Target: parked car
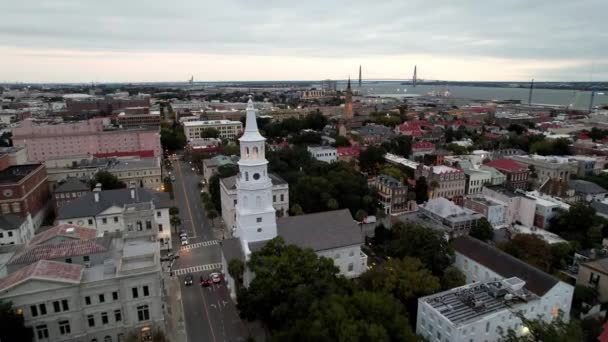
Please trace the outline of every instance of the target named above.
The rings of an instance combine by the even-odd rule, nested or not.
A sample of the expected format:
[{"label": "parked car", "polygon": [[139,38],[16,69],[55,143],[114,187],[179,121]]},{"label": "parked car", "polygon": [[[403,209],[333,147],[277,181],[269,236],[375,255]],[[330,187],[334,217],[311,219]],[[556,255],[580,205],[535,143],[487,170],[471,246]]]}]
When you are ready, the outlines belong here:
[{"label": "parked car", "polygon": [[183,231],[181,231],[179,235],[181,239],[182,238],[183,240],[183,238],[187,238],[188,235],[187,232]]},{"label": "parked car", "polygon": [[213,283],[217,283],[216,284],[221,282],[221,277],[220,273],[215,272],[210,274],[210,277]]},{"label": "parked car", "polygon": [[175,181],[176,180],[175,176],[171,175],[170,179],[171,177],[171,181]]},{"label": "parked car", "polygon": [[211,279],[208,278],[203,275],[201,275],[200,278],[200,285],[204,287],[207,287],[211,285],[212,284]]},{"label": "parked car", "polygon": [[187,286],[189,286],[193,284],[193,275],[191,274],[187,274],[185,277],[184,281],[184,285]]},{"label": "parked car", "polygon": [[181,241],[181,245],[183,246],[188,245],[188,240],[187,238],[183,238]]}]

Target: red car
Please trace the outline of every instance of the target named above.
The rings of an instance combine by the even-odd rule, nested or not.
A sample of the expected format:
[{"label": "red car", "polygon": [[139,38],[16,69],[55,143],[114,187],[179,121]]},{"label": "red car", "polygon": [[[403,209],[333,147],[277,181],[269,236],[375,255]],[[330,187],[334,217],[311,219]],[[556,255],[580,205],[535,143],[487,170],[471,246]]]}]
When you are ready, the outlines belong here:
[{"label": "red car", "polygon": [[204,287],[208,287],[209,286],[213,283],[212,282],[210,278],[207,278],[202,275],[200,277],[200,285]]},{"label": "red car", "polygon": [[220,273],[215,272],[210,274],[210,277],[213,283],[217,283],[216,284],[221,282],[221,277]]}]

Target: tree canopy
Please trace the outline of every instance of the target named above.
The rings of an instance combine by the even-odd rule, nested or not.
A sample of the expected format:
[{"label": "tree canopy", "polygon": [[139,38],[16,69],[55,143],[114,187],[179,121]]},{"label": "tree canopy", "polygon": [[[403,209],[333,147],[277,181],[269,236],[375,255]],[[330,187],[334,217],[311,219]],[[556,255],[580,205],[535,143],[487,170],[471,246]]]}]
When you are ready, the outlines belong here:
[{"label": "tree canopy", "polygon": [[[551,219],[549,229],[567,240],[571,240],[578,241],[583,248],[589,248],[598,243],[601,243],[601,235],[593,234],[593,229],[597,229],[603,226],[604,220],[596,215],[596,210],[588,204],[579,202],[571,206],[569,210],[559,212],[555,217]],[[584,222],[586,224],[580,224]]]},{"label": "tree canopy", "polygon": [[361,169],[366,171],[375,173],[379,166],[384,163],[384,155],[386,154],[386,150],[382,147],[375,146],[371,146],[366,149],[360,152],[359,159],[359,165]]},{"label": "tree canopy", "polygon": [[125,183],[120,180],[114,175],[107,171],[98,171],[95,175],[91,182],[91,188],[95,187],[97,183],[101,183],[102,190],[108,190],[124,188],[127,186]]},{"label": "tree canopy", "polygon": [[25,327],[23,313],[17,312],[13,307],[11,302],[0,301],[0,321],[2,325],[2,329],[0,329],[0,341],[12,341],[29,342],[33,341],[33,331],[31,327]]},{"label": "tree canopy", "polygon": [[543,240],[539,235],[531,234],[516,234],[510,241],[499,244],[498,247],[504,251],[520,259],[525,262],[538,268],[546,272],[550,272],[552,263],[552,256],[551,249],[548,243]]},{"label": "tree canopy", "polygon": [[475,226],[470,230],[469,235],[478,239],[486,242],[493,239],[494,233],[494,229],[485,217],[479,220],[476,226]]}]

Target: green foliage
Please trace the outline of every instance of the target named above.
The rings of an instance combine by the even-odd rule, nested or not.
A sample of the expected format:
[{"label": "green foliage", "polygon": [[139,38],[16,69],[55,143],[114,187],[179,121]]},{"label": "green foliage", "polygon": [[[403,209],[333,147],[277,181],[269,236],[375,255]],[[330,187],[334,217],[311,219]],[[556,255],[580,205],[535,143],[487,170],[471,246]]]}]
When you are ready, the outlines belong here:
[{"label": "green foliage", "polygon": [[383,236],[383,241],[378,240],[376,246],[377,252],[395,258],[413,257],[420,260],[437,276],[442,275],[444,270],[451,265],[454,254],[447,241],[441,232],[433,230],[414,224],[408,224],[399,222],[393,225],[391,229],[386,232],[381,232]]},{"label": "green foliage", "polygon": [[272,341],[292,341],[296,342],[313,341],[325,342],[342,341],[372,341],[385,342],[396,341],[413,342],[417,339],[399,302],[387,294],[362,291],[349,295],[333,295],[324,300],[316,300],[310,308],[310,315],[305,319],[300,319],[288,329],[274,335]]},{"label": "green foliage", "polygon": [[550,272],[552,263],[553,263],[551,249],[548,243],[543,240],[540,236],[533,234],[516,234],[510,241],[498,244],[499,248],[529,264],[534,266],[546,272]]},{"label": "green foliage", "polygon": [[212,209],[207,211],[207,217],[213,222],[218,216],[219,218],[219,214],[217,210]]},{"label": "green foliage", "polygon": [[299,204],[296,203],[292,205],[290,209],[290,215],[294,216],[303,215],[304,213],[303,209],[302,208]]},{"label": "green foliage", "polygon": [[490,223],[488,222],[486,218],[481,218],[475,227],[470,230],[469,235],[483,241],[489,241],[493,239],[494,234],[494,230]]},{"label": "green foliage", "polygon": [[161,133],[160,131],[161,139],[161,145],[164,150],[174,151],[175,150],[181,150],[185,146],[187,141],[182,126],[178,124],[168,125],[163,123],[161,126]]},{"label": "green foliage", "polygon": [[220,131],[214,128],[206,128],[208,129],[203,129],[201,132],[201,138],[218,138],[220,135]]},{"label": "green foliage", "polygon": [[292,135],[288,140],[290,144],[297,145],[306,145],[304,146],[313,145],[320,145],[322,142],[321,134],[315,132],[311,132],[307,131]]},{"label": "green foliage", "polygon": [[423,177],[419,177],[416,181],[414,192],[416,196],[416,200],[417,204],[420,204],[425,202],[428,201],[428,183],[427,185],[426,177],[422,176]]},{"label": "green foliage", "polygon": [[[589,248],[596,244],[601,243],[601,232],[598,236],[597,230],[603,225],[604,220],[596,216],[596,210],[587,203],[580,202],[571,206],[568,211],[561,211],[551,220],[549,229],[567,240],[573,240],[579,242],[582,248]],[[595,232],[591,229],[595,227]]]},{"label": "green foliage", "polygon": [[442,290],[447,290],[467,284],[466,283],[466,278],[464,274],[457,268],[453,266],[448,266],[444,271],[443,275],[440,279],[441,286]]},{"label": "green foliage", "polygon": [[239,145],[233,142],[229,142],[223,145],[223,154],[229,156],[235,155],[239,155],[240,153]]},{"label": "green foliage", "polygon": [[350,140],[345,137],[341,136],[336,136],[335,139],[334,147],[346,147],[351,146]]},{"label": "green foliage", "polygon": [[588,133],[590,137],[593,141],[605,139],[607,136],[608,138],[608,130],[604,129],[596,128],[598,127],[593,127]]},{"label": "green foliage", "polygon": [[461,155],[468,154],[468,150],[467,148],[457,144],[453,143],[447,145],[446,149],[450,151],[456,155]]},{"label": "green foliage", "polygon": [[389,142],[383,144],[382,147],[387,151],[391,153],[406,157],[410,155],[412,151],[412,146],[413,144],[411,136],[403,135],[398,135],[390,140]]},{"label": "green foliage", "polygon": [[320,130],[324,128],[328,121],[328,120],[325,116],[318,112],[309,113],[304,119],[288,118],[279,122],[271,122],[258,118],[258,128],[262,131],[264,136],[269,139],[283,138],[291,134],[299,133],[301,131],[305,129]]},{"label": "green foliage", "polygon": [[238,291],[242,285],[244,272],[245,270],[245,265],[242,261],[237,259],[234,259],[229,261],[228,266],[228,270],[229,274],[235,281],[236,286]]},{"label": "green foliage", "polygon": [[357,211],[355,215],[355,219],[360,222],[364,220],[368,215],[366,211],[360,209],[360,210]]},{"label": "green foliage", "polygon": [[384,148],[376,146],[371,146],[366,149],[362,151],[359,156],[359,165],[361,169],[370,172],[375,173],[379,166],[384,163],[384,155],[386,154],[386,150]]},{"label": "green foliage", "polygon": [[570,147],[569,149],[570,141],[564,138],[560,138],[558,139],[546,139],[533,143],[530,147],[530,153],[535,153],[541,155],[570,155]]},{"label": "green foliage", "polygon": [[503,332],[501,341],[508,342],[536,342],[540,341],[545,342],[578,342],[583,341],[583,331],[581,327],[580,321],[574,319],[567,322],[564,321],[561,314],[551,322],[546,322],[541,319],[527,319],[521,314],[516,314],[521,321],[523,326],[526,326],[529,330],[529,334],[521,336],[518,336],[517,332],[511,329],[506,332]]},{"label": "green foliage", "polygon": [[519,135],[523,134],[523,133],[527,132],[527,128],[521,125],[517,124],[510,124],[507,128],[508,131],[513,132]]},{"label": "green foliage", "polygon": [[126,184],[118,179],[116,176],[107,171],[98,171],[93,178],[90,183],[93,189],[97,183],[101,183],[102,190],[110,190],[115,189],[126,188]]},{"label": "green foliage", "polygon": [[220,179],[233,176],[238,174],[238,166],[236,165],[227,164],[222,166],[218,167],[217,173],[212,176],[209,181],[209,190],[211,201],[218,213],[221,213],[221,200],[220,183]]},{"label": "green foliage", "polygon": [[178,215],[179,213],[179,208],[175,206],[171,206],[173,207],[170,207],[169,212],[171,216]]},{"label": "green foliage", "polygon": [[12,306],[11,302],[0,301],[0,322],[2,326],[0,330],[0,341],[10,341],[29,342],[33,341],[33,331],[31,327],[24,327],[24,318],[22,313],[18,313]]},{"label": "green foliage", "polygon": [[573,255],[579,248],[579,244],[574,241],[572,242],[563,242],[551,244],[550,247],[552,258],[552,269],[554,270],[561,269],[567,266],[572,264]]},{"label": "green foliage", "polygon": [[595,305],[598,301],[598,292],[595,288],[587,286],[580,285],[576,285],[574,291],[573,298],[572,307],[582,312],[582,304],[585,303],[591,305]]},{"label": "green foliage", "polygon": [[380,168],[379,174],[382,174],[390,176],[398,180],[403,180],[404,176],[404,174],[398,167],[392,166],[386,166],[381,169]]}]

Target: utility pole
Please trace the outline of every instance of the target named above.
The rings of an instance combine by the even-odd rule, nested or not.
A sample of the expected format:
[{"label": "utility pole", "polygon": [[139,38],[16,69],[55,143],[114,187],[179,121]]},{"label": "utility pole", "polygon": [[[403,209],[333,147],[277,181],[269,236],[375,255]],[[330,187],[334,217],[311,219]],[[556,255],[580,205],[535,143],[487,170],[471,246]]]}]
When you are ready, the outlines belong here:
[{"label": "utility pole", "polygon": [[533,93],[534,83],[534,79],[532,79],[531,82],[529,92],[528,105],[531,105]]}]

